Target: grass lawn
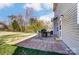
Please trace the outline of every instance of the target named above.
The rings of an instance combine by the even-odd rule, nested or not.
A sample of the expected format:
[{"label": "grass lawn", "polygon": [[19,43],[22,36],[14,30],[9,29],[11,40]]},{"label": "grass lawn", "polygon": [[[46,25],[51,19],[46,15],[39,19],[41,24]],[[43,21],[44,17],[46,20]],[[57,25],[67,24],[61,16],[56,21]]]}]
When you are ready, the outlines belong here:
[{"label": "grass lawn", "polygon": [[17,47],[18,46],[13,46],[5,44],[6,45],[0,45],[0,55],[9,55],[13,54],[15,50]]},{"label": "grass lawn", "polygon": [[62,55],[64,54],[54,52],[50,52],[38,50],[34,49],[21,47],[14,45],[10,45],[4,44],[6,45],[0,45],[0,55]]},{"label": "grass lawn", "polygon": [[[17,32],[11,32],[9,33],[7,32],[7,33],[6,32],[3,32],[4,34],[0,34],[0,44],[2,44],[2,43],[10,43],[15,41],[20,40],[29,36],[30,36],[36,33],[21,33],[19,32],[17,33]],[[6,33],[6,34],[5,33]]]},{"label": "grass lawn", "polygon": [[[26,37],[34,34],[34,33],[14,33],[14,32],[10,32],[9,34],[7,31],[5,35],[5,31],[4,34],[0,34],[0,55],[63,55],[61,53],[56,53],[56,52],[47,52],[47,51],[41,51],[41,50],[31,49],[31,48],[24,48],[24,47],[20,47],[15,45],[9,45],[9,44],[7,44],[8,42],[12,42],[23,38],[23,37]],[[3,32],[2,32],[3,33]],[[7,43],[6,43],[7,42]]]},{"label": "grass lawn", "polygon": [[0,41],[3,40],[6,42],[10,42],[18,40],[23,38],[24,37],[30,36],[28,35],[16,34],[8,34],[10,35],[6,35],[0,36]]}]

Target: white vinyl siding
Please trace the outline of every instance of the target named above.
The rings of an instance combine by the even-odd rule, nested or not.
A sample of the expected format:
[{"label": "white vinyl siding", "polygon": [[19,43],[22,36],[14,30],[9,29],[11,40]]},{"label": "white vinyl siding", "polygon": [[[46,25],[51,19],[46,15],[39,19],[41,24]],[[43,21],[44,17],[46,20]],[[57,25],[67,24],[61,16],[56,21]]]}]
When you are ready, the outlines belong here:
[{"label": "white vinyl siding", "polygon": [[67,43],[67,45],[74,53],[79,54],[79,24],[77,24],[77,4],[75,3],[58,3],[58,7],[56,13],[59,13],[59,15],[57,16],[64,15],[62,22],[62,40],[63,40],[66,45]]}]

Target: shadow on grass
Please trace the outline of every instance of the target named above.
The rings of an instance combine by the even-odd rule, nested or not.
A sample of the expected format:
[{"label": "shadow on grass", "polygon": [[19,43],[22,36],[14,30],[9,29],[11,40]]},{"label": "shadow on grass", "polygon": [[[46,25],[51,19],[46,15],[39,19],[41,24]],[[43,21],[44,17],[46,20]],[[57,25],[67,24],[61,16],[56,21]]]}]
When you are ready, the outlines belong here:
[{"label": "shadow on grass", "polygon": [[63,54],[55,52],[51,52],[38,50],[37,49],[25,48],[17,46],[16,50],[14,51],[13,55],[66,55],[64,54]]},{"label": "shadow on grass", "polygon": [[26,48],[14,45],[10,45],[6,44],[4,45],[0,45],[0,55],[66,55],[64,54],[63,54],[55,52],[42,51],[40,50],[30,48]]}]

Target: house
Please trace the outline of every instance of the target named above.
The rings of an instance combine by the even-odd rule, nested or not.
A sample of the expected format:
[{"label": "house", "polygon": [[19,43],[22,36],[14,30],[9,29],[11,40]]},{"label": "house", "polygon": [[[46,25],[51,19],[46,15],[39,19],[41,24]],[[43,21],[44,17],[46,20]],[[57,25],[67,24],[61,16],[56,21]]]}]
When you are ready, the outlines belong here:
[{"label": "house", "polygon": [[0,30],[3,30],[8,29],[7,25],[3,24],[5,23],[0,22]]},{"label": "house", "polygon": [[60,39],[58,40],[62,40],[75,54],[79,54],[79,24],[77,24],[77,3],[55,3],[54,6],[54,10],[53,8],[54,14],[54,20],[53,18],[54,24],[54,35]]}]

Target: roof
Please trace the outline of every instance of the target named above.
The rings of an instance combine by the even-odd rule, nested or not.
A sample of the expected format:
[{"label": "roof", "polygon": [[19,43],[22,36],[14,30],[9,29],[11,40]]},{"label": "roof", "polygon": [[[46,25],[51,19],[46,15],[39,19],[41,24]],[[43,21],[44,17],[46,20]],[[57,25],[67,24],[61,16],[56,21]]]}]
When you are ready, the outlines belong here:
[{"label": "roof", "polygon": [[0,23],[0,29],[8,29],[8,26],[5,24],[1,22]]}]

